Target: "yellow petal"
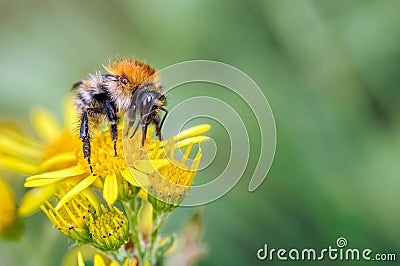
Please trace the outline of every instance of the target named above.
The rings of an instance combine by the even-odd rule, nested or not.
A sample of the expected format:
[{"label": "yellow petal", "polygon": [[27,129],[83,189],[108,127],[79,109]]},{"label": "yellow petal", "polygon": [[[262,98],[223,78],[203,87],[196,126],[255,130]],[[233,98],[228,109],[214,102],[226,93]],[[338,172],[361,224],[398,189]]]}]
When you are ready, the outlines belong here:
[{"label": "yellow petal", "polygon": [[99,200],[94,192],[89,188],[87,188],[82,192],[83,196],[85,196],[87,198],[91,205],[92,206],[96,209],[98,209],[100,205],[100,204]]},{"label": "yellow petal", "polygon": [[41,168],[37,164],[21,159],[12,156],[4,155],[0,155],[0,167],[21,173],[30,175],[35,174],[36,174],[41,171]]},{"label": "yellow petal", "polygon": [[81,252],[79,250],[77,254],[78,260],[78,266],[85,266],[84,260]]},{"label": "yellow petal", "polygon": [[16,201],[13,193],[11,189],[6,182],[1,179],[0,180],[0,193],[2,202],[0,205],[0,233],[7,229],[8,228],[14,223],[16,216]]},{"label": "yellow petal", "polygon": [[6,121],[0,121],[0,132],[4,130],[10,130],[14,132],[19,133],[21,132],[20,126],[12,122]]},{"label": "yellow petal", "polygon": [[78,176],[86,173],[86,170],[84,170],[80,167],[78,166],[74,166],[72,167],[56,171],[47,172],[45,173],[33,176],[27,178],[25,183],[24,186],[27,187],[31,187],[42,186],[61,181],[62,180],[67,178],[72,177]]},{"label": "yellow petal", "polygon": [[201,124],[182,131],[177,135],[174,137],[174,141],[178,141],[191,137],[197,136],[202,134],[210,130],[211,128],[212,127],[208,124]]},{"label": "yellow petal", "polygon": [[[150,174],[157,170],[161,169],[169,165],[170,163],[168,159],[159,159],[155,160],[139,160],[135,161],[134,166],[136,169],[143,173]],[[129,168],[132,169],[134,168]]]},{"label": "yellow petal", "polygon": [[37,140],[30,137],[23,133],[23,130],[19,129],[18,125],[14,125],[12,124],[8,126],[4,126],[4,124],[0,122],[0,134],[3,138],[5,136],[14,140],[28,146],[39,149],[42,147],[42,144]]},{"label": "yellow petal", "polygon": [[[77,264],[77,257],[78,259],[78,263],[79,263],[78,253],[79,251],[81,254],[82,260],[84,263],[85,259],[89,259],[93,260],[94,254],[98,253],[97,249],[91,245],[80,245],[73,247],[69,248],[64,257],[60,265],[61,266],[69,266],[73,265],[76,266]],[[78,264],[78,265],[79,266],[82,264]],[[82,265],[83,266],[85,265],[83,263]]]},{"label": "yellow petal", "polygon": [[202,155],[202,153],[201,149],[199,149],[197,154],[196,155],[190,168],[191,171],[196,171],[196,173],[199,166]]},{"label": "yellow petal", "polygon": [[138,220],[139,228],[142,234],[145,239],[150,236],[152,230],[153,220],[153,209],[151,204],[147,201],[143,201],[143,203],[138,213]]},{"label": "yellow petal", "polygon": [[37,188],[32,189],[26,192],[18,209],[18,214],[21,216],[27,216],[32,214],[38,210],[40,206],[41,205],[47,200],[51,199],[54,195],[56,191],[56,186],[54,185],[48,185],[50,186],[45,186]]},{"label": "yellow petal", "polygon": [[132,176],[129,170],[127,169],[121,171],[121,174],[124,179],[131,184],[136,187],[140,187],[140,186],[136,180]]},{"label": "yellow petal", "polygon": [[44,171],[48,170],[53,169],[60,165],[69,164],[76,162],[77,159],[75,154],[71,152],[67,152],[65,153],[61,153],[49,158],[42,163],[41,166]]},{"label": "yellow petal", "polygon": [[182,149],[188,146],[192,146],[196,144],[210,140],[210,137],[204,136],[194,136],[196,137],[192,137],[181,140],[179,142],[173,143],[172,139],[170,139],[166,142],[162,145],[164,145],[158,152],[158,153],[156,157],[163,156],[166,152],[170,152],[170,159],[174,160],[174,150]]},{"label": "yellow petal", "polygon": [[2,130],[0,133],[0,152],[22,158],[27,158],[34,160],[39,160],[42,155],[42,146],[14,132],[10,131],[6,131]]},{"label": "yellow petal", "polygon": [[94,266],[106,266],[106,264],[101,255],[99,254],[95,254],[94,257]]},{"label": "yellow petal", "polygon": [[185,154],[184,154],[181,162],[184,164],[186,164],[187,160],[188,159],[190,154],[193,147],[193,145],[189,145],[185,152]]},{"label": "yellow petal", "polygon": [[204,136],[195,136],[197,137],[193,137],[185,139],[180,141],[176,144],[175,143],[174,149],[182,149],[182,148],[187,146],[197,144],[206,141],[210,140],[210,137]]},{"label": "yellow petal", "polygon": [[129,168],[129,170],[127,169],[121,171],[121,175],[123,176],[125,180],[134,186],[139,187],[147,186],[151,183],[150,182],[147,175],[133,168]]},{"label": "yellow petal", "polygon": [[137,266],[137,260],[138,259],[134,258],[130,261],[130,259],[129,258],[125,259],[125,260],[123,264],[123,266]]},{"label": "yellow petal", "polygon": [[98,176],[91,175],[85,178],[70,190],[69,191],[68,193],[63,196],[57,204],[55,208],[58,211],[62,206],[64,204],[70,200],[76,195],[87,188],[94,182],[97,177]]},{"label": "yellow petal", "polygon": [[106,176],[104,183],[103,193],[103,197],[108,204],[110,205],[114,204],[118,197],[118,186],[117,179],[115,173],[111,173],[113,174]]},{"label": "yellow petal", "polygon": [[32,117],[32,122],[35,129],[35,130],[42,139],[48,142],[52,141],[58,136],[62,133],[61,128],[59,124],[53,115],[43,109],[37,109],[33,112]]},{"label": "yellow petal", "polygon": [[92,185],[93,187],[99,189],[99,190],[103,190],[104,186],[103,182],[100,180],[100,178],[96,179],[94,183]]},{"label": "yellow petal", "polygon": [[[173,142],[176,142],[181,141],[188,138],[198,136],[210,130],[211,128],[212,127],[208,124],[202,124],[187,129],[180,132],[180,133],[173,137]],[[153,142],[147,147],[151,150],[155,148],[158,143],[157,142]],[[170,139],[169,139],[162,142],[162,146],[166,146],[169,140],[172,140]]]},{"label": "yellow petal", "polygon": [[148,195],[146,191],[144,189],[140,189],[139,194],[138,192],[137,197],[141,198],[142,199],[147,200]]},{"label": "yellow petal", "polygon": [[117,261],[113,261],[108,265],[111,266],[120,266],[119,263],[115,262]]}]

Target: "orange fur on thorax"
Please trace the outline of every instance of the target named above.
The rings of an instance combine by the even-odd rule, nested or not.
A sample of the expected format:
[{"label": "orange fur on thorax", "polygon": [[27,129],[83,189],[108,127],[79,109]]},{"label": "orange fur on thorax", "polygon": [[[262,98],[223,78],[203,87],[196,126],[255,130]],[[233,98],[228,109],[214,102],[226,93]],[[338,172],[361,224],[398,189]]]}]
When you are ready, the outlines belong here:
[{"label": "orange fur on thorax", "polygon": [[105,70],[110,74],[116,76],[122,76],[128,79],[133,86],[137,86],[141,84],[146,81],[150,82],[157,79],[155,69],[144,63],[137,60],[123,60],[119,61],[111,62],[106,66],[104,66]]}]

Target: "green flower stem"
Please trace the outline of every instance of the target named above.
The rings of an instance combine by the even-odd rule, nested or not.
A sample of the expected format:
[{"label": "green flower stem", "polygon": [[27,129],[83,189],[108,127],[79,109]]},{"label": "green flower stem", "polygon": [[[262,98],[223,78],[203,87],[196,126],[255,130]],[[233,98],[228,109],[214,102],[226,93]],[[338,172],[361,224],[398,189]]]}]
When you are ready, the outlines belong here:
[{"label": "green flower stem", "polygon": [[142,241],[140,239],[140,230],[138,224],[138,212],[140,208],[142,201],[142,199],[138,198],[135,197],[129,201],[123,202],[122,203],[124,207],[129,223],[129,231],[134,248],[134,250],[138,253],[134,255],[137,255],[140,259],[143,258],[145,253],[143,249]]},{"label": "green flower stem", "polygon": [[152,265],[156,265],[157,261],[157,259],[158,243],[160,239],[160,235],[159,235],[161,228],[167,219],[168,216],[170,212],[161,212],[153,211],[153,225],[150,242],[148,248],[146,249],[145,260],[146,261],[147,261]]},{"label": "green flower stem", "polygon": [[157,256],[158,252],[158,245],[160,238],[160,231],[166,220],[170,212],[161,211],[157,211],[153,210],[153,222],[151,234],[150,239],[146,241],[143,236],[139,227],[138,220],[138,214],[143,200],[139,198],[134,198],[133,200],[127,201],[122,202],[127,217],[129,222],[129,231],[132,242],[134,247],[134,251],[139,260],[139,264],[137,265],[142,265],[146,262],[150,263],[150,265],[156,265],[158,258]]}]

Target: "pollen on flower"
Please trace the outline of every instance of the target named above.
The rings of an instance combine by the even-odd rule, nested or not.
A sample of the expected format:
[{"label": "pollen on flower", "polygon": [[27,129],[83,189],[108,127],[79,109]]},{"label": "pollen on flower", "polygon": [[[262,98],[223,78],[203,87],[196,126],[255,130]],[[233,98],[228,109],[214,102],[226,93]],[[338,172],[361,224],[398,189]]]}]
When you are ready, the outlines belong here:
[{"label": "pollen on flower", "polygon": [[[114,151],[114,144],[112,140],[111,135],[109,131],[105,131],[94,135],[91,140],[91,164],[93,168],[93,173],[101,177],[109,176],[114,173],[118,173],[126,168],[126,163],[123,155],[122,140],[122,133],[120,130],[117,143],[117,156],[115,156]],[[87,162],[87,159],[83,157],[83,153],[80,148],[77,152],[78,161],[78,165],[83,168],[89,170],[89,166]]]}]

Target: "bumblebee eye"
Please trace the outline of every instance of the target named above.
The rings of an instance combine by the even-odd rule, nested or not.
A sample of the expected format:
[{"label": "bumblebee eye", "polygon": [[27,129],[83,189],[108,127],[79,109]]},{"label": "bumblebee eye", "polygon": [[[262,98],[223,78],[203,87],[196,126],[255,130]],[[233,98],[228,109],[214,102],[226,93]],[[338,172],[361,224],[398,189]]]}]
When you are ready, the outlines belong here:
[{"label": "bumblebee eye", "polygon": [[119,81],[126,85],[127,83],[128,85],[128,79],[124,77],[120,76],[122,77],[119,77]]}]

